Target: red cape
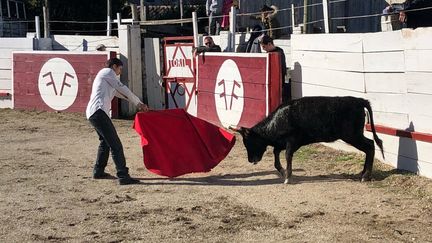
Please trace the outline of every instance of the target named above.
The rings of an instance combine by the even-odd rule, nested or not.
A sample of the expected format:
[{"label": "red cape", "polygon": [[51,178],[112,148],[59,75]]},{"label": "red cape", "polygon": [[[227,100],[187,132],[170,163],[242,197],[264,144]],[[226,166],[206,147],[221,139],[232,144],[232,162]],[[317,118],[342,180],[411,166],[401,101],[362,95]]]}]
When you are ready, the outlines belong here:
[{"label": "red cape", "polygon": [[208,172],[227,156],[235,143],[235,136],[227,131],[199,118],[192,116],[182,109],[173,109],[169,110],[151,111],[144,113],[137,113],[135,117],[134,128],[141,137],[141,144],[143,148],[144,160],[145,167],[150,171],[156,174],[170,177],[174,177],[193,172]]}]

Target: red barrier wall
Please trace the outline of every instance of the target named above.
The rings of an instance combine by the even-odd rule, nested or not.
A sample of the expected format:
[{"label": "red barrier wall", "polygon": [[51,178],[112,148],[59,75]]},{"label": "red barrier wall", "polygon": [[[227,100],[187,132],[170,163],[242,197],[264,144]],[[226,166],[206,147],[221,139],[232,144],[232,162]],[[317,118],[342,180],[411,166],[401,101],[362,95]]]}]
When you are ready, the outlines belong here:
[{"label": "red barrier wall", "polygon": [[[88,53],[52,52],[17,52],[13,54],[13,90],[14,108],[23,109],[54,111],[79,112],[85,112],[86,107],[90,97],[93,80],[100,69],[103,68],[106,61],[113,53],[100,52]],[[113,116],[116,117],[117,106],[117,102],[113,102]]]},{"label": "red barrier wall", "polygon": [[280,104],[281,100],[281,80],[280,61],[279,57],[276,53],[266,54],[206,53],[197,57],[197,116],[220,126],[240,126],[251,127],[264,118]]}]

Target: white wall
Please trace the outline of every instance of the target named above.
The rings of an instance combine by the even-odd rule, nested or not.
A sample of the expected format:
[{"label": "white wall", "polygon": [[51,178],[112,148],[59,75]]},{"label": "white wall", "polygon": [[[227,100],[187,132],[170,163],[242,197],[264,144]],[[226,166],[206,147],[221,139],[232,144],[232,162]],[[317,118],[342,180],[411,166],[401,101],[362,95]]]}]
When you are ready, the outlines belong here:
[{"label": "white wall", "polygon": [[103,44],[107,47],[107,51],[114,51],[118,52],[119,48],[119,38],[115,36],[92,36],[70,35],[53,35],[52,38],[53,41],[52,46],[52,50],[57,50],[80,51],[96,51],[96,45]]},{"label": "white wall", "polygon": [[[12,60],[12,51],[26,51],[33,50],[33,39],[29,38],[0,38],[0,91],[9,93],[13,94],[12,73],[12,69],[13,65]],[[8,97],[0,97],[0,108],[13,108],[13,104],[10,96]]]},{"label": "white wall", "polygon": [[144,82],[143,84],[145,88],[147,97],[147,101],[150,108],[158,110],[165,108],[165,90],[162,86],[161,61],[160,44],[160,40],[157,38],[144,38],[144,66],[143,68],[145,76]]},{"label": "white wall", "polygon": [[[408,128],[413,129],[417,132],[432,134],[432,113],[428,108],[432,101],[432,48],[430,44],[432,39],[432,28],[421,28],[415,30],[405,29],[400,31],[358,34],[327,34],[305,35],[292,35],[292,55],[291,66],[293,67],[292,78],[293,97],[297,98],[305,96],[344,96],[348,95],[366,98],[370,100],[374,113],[374,119],[376,124],[404,130]],[[379,134],[379,138],[383,139],[386,158],[385,162],[399,168],[413,171],[425,176],[432,178],[432,144],[394,136]]]}]

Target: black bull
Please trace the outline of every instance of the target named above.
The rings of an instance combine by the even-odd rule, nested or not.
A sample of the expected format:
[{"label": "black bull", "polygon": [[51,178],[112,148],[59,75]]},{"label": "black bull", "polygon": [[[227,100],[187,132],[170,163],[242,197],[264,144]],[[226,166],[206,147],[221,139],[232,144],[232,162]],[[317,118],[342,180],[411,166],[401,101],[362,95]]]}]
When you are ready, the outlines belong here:
[{"label": "black bull", "polygon": [[[242,127],[239,129],[233,129],[242,135],[244,144],[247,150],[248,158],[249,162],[256,163],[261,160],[267,146],[274,146],[273,154],[275,158],[274,165],[284,179],[286,183],[292,183],[292,162],[293,154],[302,146],[318,142],[331,142],[340,139],[353,146],[366,154],[365,164],[361,176],[361,180],[366,181],[370,180],[371,176],[375,151],[374,141],[365,137],[363,133],[365,121],[365,107],[369,114],[371,128],[374,139],[384,156],[382,141],[377,137],[375,129],[372,111],[369,101],[361,98],[349,97],[304,97],[280,106],[268,116],[250,129]],[[282,150],[285,150],[287,165],[286,172],[282,167],[280,163],[279,155]]]}]

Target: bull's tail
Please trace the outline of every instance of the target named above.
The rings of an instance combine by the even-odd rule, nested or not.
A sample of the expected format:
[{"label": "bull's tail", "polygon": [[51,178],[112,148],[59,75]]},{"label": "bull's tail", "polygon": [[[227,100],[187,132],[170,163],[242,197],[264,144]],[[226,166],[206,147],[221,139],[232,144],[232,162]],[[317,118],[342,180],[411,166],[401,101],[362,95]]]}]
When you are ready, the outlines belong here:
[{"label": "bull's tail", "polygon": [[377,136],[374,124],[373,118],[373,114],[371,106],[368,100],[367,102],[367,99],[364,105],[367,110],[369,114],[371,128],[373,135],[373,137],[375,141],[379,147],[382,153],[383,158],[385,158],[383,148],[383,143],[381,139]]}]

